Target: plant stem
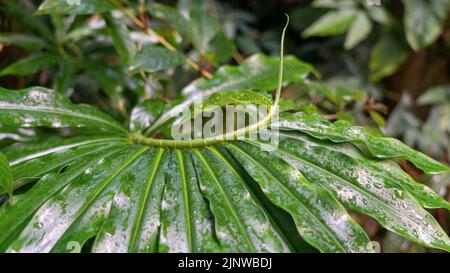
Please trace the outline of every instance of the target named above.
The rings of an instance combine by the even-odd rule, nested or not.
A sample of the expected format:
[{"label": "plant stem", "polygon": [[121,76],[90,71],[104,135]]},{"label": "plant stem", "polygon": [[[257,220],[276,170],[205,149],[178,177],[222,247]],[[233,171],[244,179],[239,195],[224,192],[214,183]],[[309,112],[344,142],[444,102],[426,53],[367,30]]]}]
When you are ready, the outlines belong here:
[{"label": "plant stem", "polygon": [[284,39],[285,34],[289,21],[289,17],[286,13],[287,18],[287,22],[283,30],[281,39],[280,60],[278,75],[278,86],[276,92],[276,97],[268,115],[262,120],[256,123],[240,129],[224,134],[218,136],[200,139],[188,140],[180,140],[162,139],[148,138],[140,134],[131,134],[131,141],[137,144],[159,147],[178,148],[195,148],[217,144],[224,143],[229,140],[235,140],[245,136],[251,133],[267,127],[267,125],[278,112],[278,106],[281,93],[283,79]]},{"label": "plant stem", "polygon": [[238,139],[252,132],[254,132],[267,127],[266,125],[270,122],[275,113],[273,108],[272,108],[269,115],[263,120],[259,121],[259,122],[237,130],[235,131],[220,135],[219,136],[200,139],[188,140],[181,140],[159,139],[149,138],[145,137],[140,134],[135,134],[131,135],[131,139],[134,143],[146,145],[151,146],[161,147],[178,148],[195,148],[217,144],[223,143],[229,140],[233,140]]},{"label": "plant stem", "polygon": [[278,83],[274,105],[276,107],[278,107],[279,101],[280,100],[281,92],[283,81],[283,77],[284,57],[284,47],[285,33],[289,23],[289,17],[286,13],[287,20],[282,32],[280,48],[280,61],[278,75]]}]

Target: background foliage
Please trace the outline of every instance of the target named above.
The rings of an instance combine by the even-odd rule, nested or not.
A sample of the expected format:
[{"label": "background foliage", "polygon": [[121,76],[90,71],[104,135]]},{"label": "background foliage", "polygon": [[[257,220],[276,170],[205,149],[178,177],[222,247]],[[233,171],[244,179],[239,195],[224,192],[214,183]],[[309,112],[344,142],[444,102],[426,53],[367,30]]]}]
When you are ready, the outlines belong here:
[{"label": "background foliage", "polygon": [[[338,121],[335,130],[352,125],[362,126],[374,136],[386,135],[399,138],[408,145],[448,165],[450,153],[450,3],[445,0],[422,0],[382,1],[382,6],[371,6],[364,0],[268,1],[200,1],[190,0],[168,1],[89,1],[88,5],[71,5],[66,1],[53,0],[39,1],[2,1],[0,8],[1,19],[0,48],[0,86],[9,89],[22,89],[32,86],[42,86],[56,90],[61,98],[69,98],[72,102],[93,104],[122,124],[127,122],[131,131],[169,137],[168,123],[172,117],[166,113],[176,112],[180,103],[199,93],[211,94],[219,90],[251,89],[261,91],[275,90],[278,60],[269,56],[278,57],[280,31],[284,22],[283,13],[287,12],[292,20],[286,36],[286,51],[295,57],[286,57],[285,81],[291,83],[284,88],[281,106],[285,111],[303,111],[318,119],[317,112],[329,121]],[[383,250],[397,252],[436,251],[414,244],[383,228],[372,217],[352,212],[353,218],[364,228],[370,239],[383,242]],[[17,128],[14,122],[2,122],[0,130],[0,145],[8,156],[11,143],[45,140],[56,131],[46,128]],[[450,200],[450,179],[448,174],[427,175],[404,159],[399,164],[409,175],[431,187],[445,199]],[[95,121],[78,129],[56,129],[58,134],[89,133],[93,123],[107,132],[114,120],[106,116],[104,126]],[[450,227],[448,209],[429,210],[448,234]],[[29,121],[28,127],[35,125],[52,127],[54,120]],[[6,178],[5,193],[12,194],[12,178]],[[54,127],[81,126],[78,119],[73,123],[68,122]],[[235,156],[245,162],[245,156],[238,153],[242,147],[234,147]],[[62,108],[71,107],[68,101],[58,101]],[[311,135],[325,140],[331,136]],[[169,164],[178,164],[175,159],[168,159]],[[88,109],[74,110],[90,114]],[[317,76],[306,78],[307,73]],[[7,161],[2,154],[0,161]],[[207,80],[213,74],[214,81]],[[125,130],[116,125],[118,131]]]}]

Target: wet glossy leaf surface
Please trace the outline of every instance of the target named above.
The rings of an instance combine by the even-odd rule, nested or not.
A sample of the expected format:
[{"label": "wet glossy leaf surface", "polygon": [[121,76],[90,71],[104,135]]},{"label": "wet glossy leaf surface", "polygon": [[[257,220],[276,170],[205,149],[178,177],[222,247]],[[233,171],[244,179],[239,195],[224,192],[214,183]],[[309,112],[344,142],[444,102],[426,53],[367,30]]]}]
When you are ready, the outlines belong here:
[{"label": "wet glossy leaf surface", "polygon": [[[3,0],[0,9],[5,26],[0,34],[0,44],[3,84],[14,89],[35,84],[54,88],[33,87],[17,90],[0,89],[0,252],[161,252],[329,252],[375,252],[373,241],[386,239],[450,252],[445,215],[450,208],[447,196],[449,167],[409,147],[415,147],[446,162],[450,116],[449,91],[446,85],[433,87],[416,101],[420,105],[431,105],[426,122],[408,112],[392,124],[385,98],[396,100],[377,81],[392,75],[385,83],[390,87],[419,56],[434,66],[434,52],[439,54],[446,41],[444,25],[450,4],[448,0],[404,0],[402,18],[392,15],[391,5],[374,7],[372,1],[290,1],[289,6],[294,28],[287,31],[286,51],[316,63],[325,76],[323,81],[313,66],[292,56],[269,57],[284,47],[285,28],[279,46],[275,8],[270,18],[245,4],[236,9],[232,3],[197,0],[170,1],[165,5],[148,1],[92,0]],[[170,123],[186,111],[207,113],[199,120],[208,130],[220,110],[230,105],[249,106],[238,110],[251,124],[258,105],[277,111],[266,120],[276,121],[276,126],[258,135],[252,126],[235,140],[215,138],[184,141],[169,139]],[[388,131],[404,133],[405,143],[382,135]],[[415,107],[405,94],[399,104]],[[433,138],[427,139],[419,130],[428,131]],[[405,159],[424,171],[415,170]],[[95,104],[109,115],[88,104]],[[265,126],[255,122],[256,129]]]},{"label": "wet glossy leaf surface", "polygon": [[130,122],[130,131],[135,132],[140,132],[147,128],[151,126],[154,121],[159,117],[165,108],[165,104],[159,99],[150,99],[144,101],[140,103],[134,107],[131,113]]},{"label": "wet glossy leaf surface", "polygon": [[111,131],[126,132],[124,128],[112,118],[93,107],[88,105],[74,105],[69,100],[52,90],[40,87],[32,87],[27,89],[17,90],[9,90],[0,88],[0,122],[11,126],[22,127],[28,127],[45,126],[53,128],[74,127],[89,127]]},{"label": "wet glossy leaf surface", "polygon": [[385,227],[421,244],[449,250],[450,240],[434,218],[419,205],[414,197],[407,191],[399,186],[395,180],[385,174],[383,169],[374,168],[347,155],[299,136],[282,134],[287,138],[281,138],[279,147],[275,152],[278,156],[296,168],[309,180],[323,187],[350,209],[372,216]]},{"label": "wet glossy leaf surface", "polygon": [[87,1],[73,0],[45,0],[39,7],[35,14],[82,14],[99,13],[109,11],[115,9],[115,6],[107,0],[91,0]]},{"label": "wet glossy leaf surface", "polygon": [[362,127],[351,126],[345,122],[338,122],[332,123],[324,119],[319,115],[306,115],[300,112],[298,115],[288,116],[279,122],[280,127],[288,129],[297,130],[304,132],[314,137],[321,139],[327,139],[337,143],[341,143],[350,141],[356,144],[362,144],[367,147],[371,154],[379,158],[390,158],[401,157],[408,160],[427,173],[449,172],[450,168],[432,159],[425,155],[410,148],[397,139],[374,136]]},{"label": "wet glossy leaf surface", "polygon": [[272,202],[286,210],[292,215],[297,226],[298,231],[304,239],[321,251],[326,252],[365,252],[369,250],[368,245],[369,241],[364,232],[351,218],[340,204],[331,196],[326,191],[310,182],[296,169],[285,162],[280,158],[273,158],[269,153],[265,153],[250,145],[248,145],[243,144],[231,145],[229,148],[249,173],[261,186]]},{"label": "wet glossy leaf surface", "polygon": [[[2,160],[2,194],[32,183],[29,190],[18,194],[0,207],[0,251],[17,252],[72,252],[93,239],[91,251],[100,252],[286,252],[294,250],[292,230],[296,230],[303,239],[321,252],[372,252],[373,247],[366,234],[349,215],[346,209],[370,215],[386,228],[424,246],[450,250],[450,240],[435,220],[423,207],[450,209],[450,204],[427,187],[416,182],[404,172],[394,161],[374,159],[366,156],[348,142],[366,146],[373,156],[384,159],[404,157],[428,172],[448,172],[447,167],[411,149],[394,139],[373,136],[361,128],[349,126],[346,122],[329,123],[313,111],[306,115],[301,113],[284,115],[278,125],[282,130],[277,146],[272,151],[261,150],[261,141],[231,141],[225,144],[194,149],[155,148],[133,144],[126,136],[101,134],[48,138],[41,142],[17,143],[3,150],[8,160]],[[0,95],[1,122],[14,126],[40,126],[59,127],[82,126],[100,128],[116,133],[124,129],[109,117],[91,107],[73,104],[52,91],[40,87],[16,91],[3,89]],[[241,104],[251,97],[248,103],[271,105],[270,99],[252,91],[223,92],[211,98],[213,102],[233,104],[236,99]],[[141,104],[145,115],[135,113],[131,121],[132,127],[138,131],[149,126],[163,108],[152,99]],[[282,221],[266,203],[277,206],[292,217],[292,221]],[[255,102],[255,95],[261,96],[260,101]]]},{"label": "wet glossy leaf surface", "polygon": [[[226,144],[223,148],[213,147],[190,150],[152,148],[128,143],[126,139],[109,136],[90,136],[55,139],[45,143],[15,145],[4,151],[10,158],[17,187],[22,187],[20,181],[31,177],[38,182],[28,191],[14,197],[11,204],[7,203],[0,208],[1,223],[0,250],[17,252],[71,252],[73,242],[82,245],[94,237],[94,242],[91,251],[102,252],[255,252],[290,252],[291,243],[265,206],[260,203],[254,188],[249,186],[249,178],[254,179],[270,201],[290,214],[300,235],[310,244],[322,252],[369,252],[374,250],[363,230],[351,218],[343,207],[372,216],[387,228],[420,244],[449,250],[449,239],[436,222],[418,203],[432,207],[450,207],[447,203],[428,189],[416,183],[393,163],[375,161],[365,157],[349,144],[329,144],[318,142],[302,135],[282,133],[279,146],[274,152],[261,151],[258,142],[237,142]],[[246,175],[236,168],[236,162],[244,168]]]},{"label": "wet glossy leaf surface", "polygon": [[13,177],[9,161],[8,160],[3,153],[0,153],[0,187],[5,191],[12,197],[13,191]]}]

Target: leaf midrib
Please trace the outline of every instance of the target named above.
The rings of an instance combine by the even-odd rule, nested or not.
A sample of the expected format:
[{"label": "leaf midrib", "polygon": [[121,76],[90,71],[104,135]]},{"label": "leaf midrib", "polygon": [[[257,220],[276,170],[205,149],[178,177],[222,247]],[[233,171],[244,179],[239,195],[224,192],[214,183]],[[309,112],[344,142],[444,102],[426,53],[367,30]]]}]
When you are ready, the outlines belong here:
[{"label": "leaf midrib", "polygon": [[70,225],[65,229],[65,231],[69,230],[73,225],[84,213],[91,205],[98,196],[110,183],[112,181],[125,169],[144,153],[146,151],[151,147],[143,147],[136,152],[121,164],[114,172],[101,182],[99,183],[99,187],[94,190],[86,199],[86,200],[81,207],[76,213],[73,218]]},{"label": "leaf midrib", "polygon": [[10,162],[11,166],[17,165],[25,161],[31,160],[39,157],[47,155],[53,153],[67,150],[73,148],[81,146],[95,143],[100,142],[105,142],[119,140],[125,140],[122,138],[102,138],[104,139],[87,140],[75,143],[67,144],[59,146],[54,147],[28,155],[17,159]]},{"label": "leaf midrib", "polygon": [[[70,183],[88,168],[89,168],[89,165],[87,165],[75,172],[66,179],[66,183],[64,184],[59,188],[48,196],[42,201],[41,205],[32,212],[31,213],[30,217],[44,204],[51,198],[59,191]],[[23,218],[22,221],[16,225],[12,225],[8,227],[6,231],[3,230],[4,234],[8,234],[9,231],[14,228],[19,224],[21,224],[24,220]],[[122,149],[114,150],[107,152],[107,156],[117,153],[123,150],[123,147]],[[3,241],[2,238],[1,240],[2,235],[0,235],[0,246]],[[95,160],[90,160],[93,162],[98,159],[96,157]],[[110,148],[112,147],[107,147]]]},{"label": "leaf midrib", "polygon": [[130,246],[129,244],[130,249],[134,249],[136,243],[137,237],[139,232],[138,231],[141,226],[143,217],[148,200],[148,197],[152,188],[154,180],[155,180],[156,174],[160,166],[162,157],[164,152],[164,148],[159,148],[154,163],[152,164],[152,168],[147,179],[143,197],[138,211],[138,216],[135,222],[132,232],[132,236],[130,242]]},{"label": "leaf midrib", "polygon": [[231,164],[224,157],[215,147],[209,147],[208,149],[212,152],[223,161],[223,163],[227,165],[228,167],[239,180],[241,180],[242,184],[253,198],[258,205],[262,208],[268,218],[270,223],[274,226],[275,230],[279,233],[278,235],[284,240],[290,250],[293,250],[294,248],[291,243],[286,237],[284,233],[281,230],[281,229],[278,224],[269,213],[263,206],[254,193],[248,186],[245,182],[243,178]]},{"label": "leaf midrib", "polygon": [[186,226],[186,230],[188,241],[188,247],[189,251],[193,251],[192,246],[193,248],[194,242],[193,240],[194,236],[192,226],[192,220],[190,215],[191,211],[191,208],[189,202],[189,195],[187,182],[186,177],[185,169],[184,165],[182,152],[180,150],[176,150],[176,153],[179,164],[180,170],[181,179],[182,183],[181,183],[183,194],[183,200],[185,208],[184,209],[185,218]]},{"label": "leaf midrib", "polygon": [[216,176],[210,167],[210,166],[199,150],[195,150],[196,154],[203,163],[208,172],[219,189],[220,193],[225,197],[228,202],[225,204],[230,212],[232,216],[235,220],[237,224],[238,228],[243,235],[244,239],[246,240],[248,245],[252,250],[252,252],[256,252],[256,250],[246,231],[245,227],[242,224],[243,220],[237,214],[234,207],[233,206],[228,195],[224,190],[222,186],[219,181],[218,181]]},{"label": "leaf midrib", "polygon": [[101,118],[97,118],[97,117],[89,115],[85,115],[59,108],[50,108],[44,107],[40,108],[36,108],[32,106],[26,106],[32,108],[30,109],[25,106],[22,107],[17,105],[12,104],[4,104],[0,105],[0,111],[5,110],[12,110],[32,112],[48,113],[57,114],[64,116],[81,118],[89,120],[94,121],[100,122],[108,125],[123,132],[128,133],[126,129],[125,129],[119,125]]}]

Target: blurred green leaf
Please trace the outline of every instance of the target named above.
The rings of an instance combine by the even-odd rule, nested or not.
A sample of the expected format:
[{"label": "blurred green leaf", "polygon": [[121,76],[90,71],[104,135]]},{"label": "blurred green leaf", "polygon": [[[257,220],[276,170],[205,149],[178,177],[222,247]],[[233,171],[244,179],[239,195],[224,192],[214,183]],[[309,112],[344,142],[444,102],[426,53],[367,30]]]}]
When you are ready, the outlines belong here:
[{"label": "blurred green leaf", "polygon": [[329,8],[355,8],[359,1],[360,2],[362,1],[360,0],[315,0],[310,4],[314,7]]},{"label": "blurred green leaf", "polygon": [[310,25],[311,25],[328,11],[328,9],[325,9],[315,8],[308,5],[303,5],[299,7],[298,7],[292,11],[289,12],[291,25],[297,30],[302,32]]},{"label": "blurred green leaf", "polygon": [[385,124],[385,120],[383,116],[377,112],[375,111],[370,111],[369,113],[372,119],[381,127],[383,127]]},{"label": "blurred green leaf", "polygon": [[140,132],[151,126],[152,124],[159,116],[163,112],[165,105],[161,99],[149,99],[140,103],[134,107],[131,113],[130,122],[130,130],[133,132]]},{"label": "blurred green leaf", "polygon": [[151,73],[175,67],[184,64],[186,61],[186,57],[182,54],[178,52],[171,51],[165,48],[153,45],[146,46],[135,55],[131,64],[130,69],[132,73],[138,73],[141,69],[147,72]]},{"label": "blurred green leaf", "polygon": [[125,74],[115,70],[112,66],[92,61],[86,61],[83,65],[90,78],[100,85],[100,86],[107,95],[111,102],[113,109],[118,110],[121,112],[124,112],[124,85],[125,77],[129,77]]},{"label": "blurred green leaf", "polygon": [[58,65],[58,70],[54,78],[53,87],[57,92],[64,95],[68,97],[72,94],[76,78],[76,76],[77,68],[75,64],[70,62],[60,62]]},{"label": "blurred green leaf", "polygon": [[404,21],[407,40],[413,49],[417,51],[433,43],[439,36],[442,32],[450,4],[449,0],[431,0],[427,1],[419,0],[402,0],[405,7],[405,12]]},{"label": "blurred green leaf", "polygon": [[35,34],[33,31],[37,32],[45,39],[49,42],[54,40],[54,36],[52,31],[42,18],[35,16],[28,10],[23,6],[16,3],[10,0],[4,0],[0,6],[0,10],[5,12],[5,13],[10,15],[15,20],[19,22],[24,32],[28,33],[29,32]]},{"label": "blurred green leaf", "polygon": [[189,17],[191,23],[190,25],[192,33],[192,41],[197,50],[202,54],[206,51],[209,42],[215,37],[219,30],[219,23],[217,19],[212,16],[209,6],[209,1],[199,0],[188,0],[185,5],[189,7],[188,10],[184,10],[181,12],[189,12],[188,18]]},{"label": "blurred green leaf", "polygon": [[12,45],[24,48],[36,50],[41,49],[47,46],[45,40],[35,36],[16,33],[11,33],[1,32],[0,35],[0,44],[3,44]]},{"label": "blurred green leaf", "polygon": [[119,22],[119,20],[109,15],[105,14],[103,15],[106,20],[108,30],[112,38],[114,45],[122,60],[126,64],[130,63],[136,51],[136,46],[134,42],[131,38],[131,36],[127,26],[125,22]]},{"label": "blurred green leaf", "polygon": [[348,30],[354,21],[357,15],[354,10],[339,10],[335,11],[331,11],[327,13],[321,17],[304,31],[302,36],[306,38],[314,36],[331,36],[341,34]]},{"label": "blurred green leaf", "polygon": [[434,104],[441,104],[446,103],[450,104],[450,86],[446,85],[442,85],[444,86],[439,86],[432,88],[428,90],[418,98],[417,102],[419,105]]},{"label": "blurred green leaf", "polygon": [[367,14],[373,21],[383,25],[389,26],[390,25],[396,24],[396,18],[392,15],[382,6],[368,6],[366,1],[366,8]]},{"label": "blurred green leaf", "polygon": [[395,30],[391,29],[386,29],[379,40],[375,45],[372,51],[370,58],[370,77],[372,81],[377,81],[385,77],[393,74],[404,62],[407,58],[409,53],[408,48],[405,41],[401,38],[401,34]]},{"label": "blurred green leaf", "polygon": [[370,20],[365,13],[361,12],[357,12],[357,16],[350,27],[346,37],[345,46],[346,49],[350,49],[357,45],[369,35],[372,29],[372,24]]},{"label": "blurred green leaf", "polygon": [[208,45],[207,50],[206,48],[207,54],[208,55],[210,55],[212,60],[215,65],[217,65],[229,59],[233,54],[236,50],[236,48],[233,42],[229,39],[226,36],[223,32],[219,32],[211,41]]},{"label": "blurred green leaf", "polygon": [[191,25],[188,19],[184,18],[178,11],[177,9],[166,5],[155,3],[150,3],[148,6],[148,10],[151,15],[157,18],[162,20],[171,26],[176,31],[181,35],[183,39],[187,39],[189,41],[193,41]]},{"label": "blurred green leaf", "polygon": [[213,17],[210,10],[208,1],[198,0],[188,0],[183,3],[180,1],[178,9],[172,8],[172,7],[159,4],[149,4],[149,12],[156,17],[165,21],[170,25],[186,39],[191,42],[199,53],[203,55],[207,50],[208,45],[219,31],[219,23],[217,18]]},{"label": "blurred green leaf", "polygon": [[308,82],[307,85],[311,91],[320,95],[332,102],[340,109],[342,109],[349,103],[356,100],[359,100],[365,97],[364,92],[357,86],[352,82],[348,80],[337,77],[334,77],[324,82],[312,81]]},{"label": "blurred green leaf", "polygon": [[110,1],[106,0],[51,0],[45,0],[39,7],[36,13],[37,15],[48,14],[82,14],[101,13],[113,10],[116,8]]},{"label": "blurred green leaf", "polygon": [[57,62],[61,59],[58,55],[51,53],[38,53],[19,60],[0,71],[0,76],[9,75],[25,76],[26,75],[34,74],[51,65]]}]

